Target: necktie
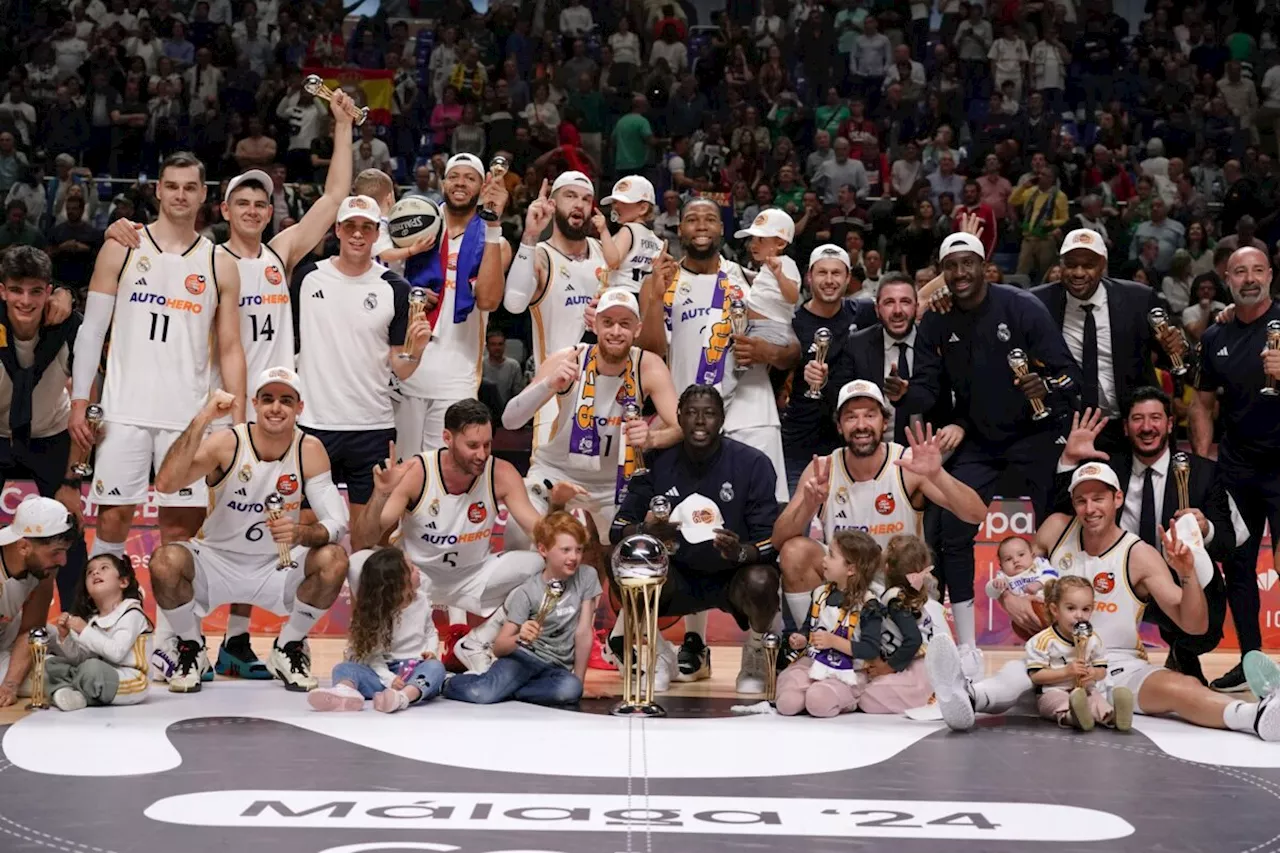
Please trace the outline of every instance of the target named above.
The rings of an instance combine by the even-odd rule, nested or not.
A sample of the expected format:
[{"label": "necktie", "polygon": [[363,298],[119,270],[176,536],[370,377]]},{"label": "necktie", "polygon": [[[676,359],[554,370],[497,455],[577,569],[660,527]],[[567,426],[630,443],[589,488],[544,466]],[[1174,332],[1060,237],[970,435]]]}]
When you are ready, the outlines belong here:
[{"label": "necktie", "polygon": [[1138,533],[1141,539],[1154,547],[1159,548],[1156,536],[1156,519],[1153,468],[1147,468],[1143,476],[1143,488]]},{"label": "necktie", "polygon": [[1084,382],[1082,392],[1083,405],[1090,407],[1097,407],[1099,402],[1098,352],[1096,321],[1093,312],[1096,306],[1092,304],[1082,304],[1081,309],[1084,313],[1084,330],[1082,352],[1082,369]]},{"label": "necktie", "polygon": [[909,345],[905,342],[898,342],[894,345],[898,348],[897,372],[900,378],[906,380],[910,380],[910,371],[907,353]]}]

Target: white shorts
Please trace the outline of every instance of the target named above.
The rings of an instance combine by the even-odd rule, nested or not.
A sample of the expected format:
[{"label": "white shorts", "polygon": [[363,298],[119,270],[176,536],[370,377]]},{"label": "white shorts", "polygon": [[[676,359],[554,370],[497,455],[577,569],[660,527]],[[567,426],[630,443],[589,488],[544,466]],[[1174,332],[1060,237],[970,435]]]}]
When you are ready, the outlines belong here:
[{"label": "white shorts", "polygon": [[304,564],[310,549],[300,546],[293,548],[290,555],[297,565],[281,571],[275,554],[264,560],[260,557],[216,550],[195,541],[177,542],[192,554],[195,567],[193,586],[197,615],[204,617],[222,604],[247,603],[278,615],[287,615],[293,605],[297,590],[305,576]]},{"label": "white shorts", "polygon": [[[106,506],[138,505],[146,502],[151,472],[160,468],[165,456],[182,431],[108,422],[103,428],[94,463],[92,498],[95,503]],[[157,493],[156,500],[160,507],[207,507],[208,495],[206,482],[202,479],[174,493]]]},{"label": "white shorts", "polygon": [[397,451],[402,459],[424,451],[441,449],[444,445],[443,437],[445,412],[457,400],[441,400],[402,396],[394,396],[393,401],[397,439]]},{"label": "white shorts", "polygon": [[[571,511],[581,510],[592,516],[602,541],[607,541],[609,529],[617,509],[615,502],[616,483],[612,482],[588,488],[588,494],[572,501],[567,508]],[[578,483],[584,472],[569,473],[538,463],[533,463],[525,480],[526,491],[533,506],[540,514],[546,514],[548,507],[548,481],[553,485],[561,481]],[[529,550],[534,548],[530,538],[509,515],[504,531],[504,547],[508,550]]]},{"label": "white shorts", "polygon": [[790,499],[783,449],[780,426],[756,426],[725,432],[726,437],[760,450],[768,456],[773,465],[776,477],[775,496],[779,503],[786,504]]},{"label": "white shorts", "polygon": [[[544,568],[544,559],[534,551],[507,551],[500,554],[492,554],[477,566],[453,568],[440,564],[418,565],[419,570],[431,581],[430,604],[461,608],[476,615],[486,616],[503,604],[511,591]],[[350,568],[359,571],[373,550],[367,549],[350,555]]]},{"label": "white shorts", "polygon": [[1134,710],[1139,713],[1146,713],[1141,709],[1140,696],[1141,688],[1146,679],[1155,673],[1163,671],[1164,667],[1156,665],[1146,660],[1134,657],[1110,662],[1107,668],[1107,675],[1103,685],[1107,699],[1114,705],[1112,694],[1116,688],[1126,688],[1131,691],[1134,701]]}]

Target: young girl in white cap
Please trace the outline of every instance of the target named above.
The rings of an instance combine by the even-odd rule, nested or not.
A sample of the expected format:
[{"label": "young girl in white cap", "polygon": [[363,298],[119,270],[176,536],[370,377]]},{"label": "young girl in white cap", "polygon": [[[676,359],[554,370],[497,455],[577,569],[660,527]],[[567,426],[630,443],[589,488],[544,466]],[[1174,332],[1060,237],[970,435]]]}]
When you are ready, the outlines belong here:
[{"label": "young girl in white cap", "polygon": [[653,220],[656,203],[655,191],[650,181],[638,174],[621,178],[616,182],[610,195],[601,201],[601,205],[611,205],[610,218],[622,226],[608,241],[605,229],[601,230],[602,249],[610,269],[608,280],[608,288],[622,288],[638,295],[642,281],[651,273],[653,260],[662,252],[664,246],[647,224]]},{"label": "young girl in white cap", "polygon": [[739,239],[750,237],[750,253],[761,266],[745,299],[748,310],[748,336],[761,338],[767,342],[785,347],[793,338],[792,322],[800,295],[800,274],[797,264],[784,253],[794,238],[794,223],[789,214],[779,209],[770,208],[760,212],[748,228],[736,232],[735,237]]}]

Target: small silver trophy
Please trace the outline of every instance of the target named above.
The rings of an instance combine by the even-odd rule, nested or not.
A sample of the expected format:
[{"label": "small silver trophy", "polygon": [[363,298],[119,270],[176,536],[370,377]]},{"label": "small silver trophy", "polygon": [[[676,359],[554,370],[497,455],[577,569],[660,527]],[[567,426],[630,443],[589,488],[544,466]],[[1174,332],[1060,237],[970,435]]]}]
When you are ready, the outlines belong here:
[{"label": "small silver trophy", "polygon": [[[303,89],[309,94],[323,101],[331,102],[335,92],[328,87],[320,76],[312,74],[306,77],[303,84]],[[362,125],[367,119],[369,111],[367,107],[360,107],[353,104],[349,104],[347,111],[356,127]]]},{"label": "small silver trophy", "polygon": [[[563,581],[556,579],[548,582],[538,611],[531,619],[541,627],[546,618],[555,608],[565,590],[565,585]],[[522,640],[517,640],[518,644],[526,648],[531,647],[532,643],[527,643]]]},{"label": "small silver trophy", "polygon": [[[656,495],[651,500],[649,506],[649,512],[654,516],[654,520],[658,522],[665,523],[669,521],[673,508],[671,500],[664,495]],[[668,552],[673,554],[678,548],[678,543],[673,542],[663,542]]]},{"label": "small silver trophy", "polygon": [[[1007,362],[1016,377],[1026,376],[1029,372],[1029,361],[1024,350],[1014,347],[1007,356]],[[1049,413],[1041,399],[1031,399],[1030,402],[1033,410],[1032,421],[1039,421],[1049,416]]]},{"label": "small silver trophy", "polygon": [[1179,451],[1174,453],[1171,458],[1172,468],[1178,496],[1178,509],[1183,510],[1189,508],[1189,492],[1190,458],[1187,453]]},{"label": "small silver trophy", "polygon": [[[729,317],[731,333],[735,336],[742,336],[746,335],[749,320],[747,307],[743,300],[735,298],[731,300],[729,310]],[[735,362],[735,373],[740,374],[745,372],[748,368]]]},{"label": "small silver trophy", "polygon": [[[284,512],[285,502],[280,494],[273,492],[264,501],[265,512],[269,520],[273,521],[283,516]],[[285,570],[295,568],[298,564],[292,559],[289,545],[283,542],[276,542],[279,560],[278,570]]]},{"label": "small silver trophy", "polygon": [[44,627],[38,627],[30,630],[28,636],[31,661],[30,678],[31,691],[29,703],[25,706],[27,710],[43,710],[49,707],[48,698],[45,694],[45,668],[48,652],[50,637],[48,630]]},{"label": "small silver trophy", "polygon": [[763,635],[762,643],[766,659],[766,700],[771,703],[776,702],[777,682],[777,661],[781,639],[777,633],[770,632]]},{"label": "small silver trophy", "polygon": [[[638,420],[642,417],[642,411],[639,405],[634,402],[629,402],[624,407],[624,420],[627,422]],[[647,473],[647,469],[643,458],[643,449],[637,447],[635,450],[635,462],[633,475],[637,475]],[[625,423],[624,425],[624,435],[625,433]]]},{"label": "small silver trophy", "polygon": [[[508,173],[510,165],[506,157],[498,155],[489,160],[488,175],[497,180],[502,179]],[[491,202],[487,202],[478,212],[479,217],[486,222],[497,222],[500,214],[492,207]]]},{"label": "small silver trophy", "polygon": [[[419,287],[410,288],[408,299],[408,326],[412,327],[415,322],[422,317],[426,309],[427,289]],[[399,360],[411,361],[416,357],[412,353],[412,343],[406,333],[406,339],[398,356]]]},{"label": "small silver trophy", "polygon": [[[822,327],[815,331],[813,343],[813,361],[820,365],[825,364],[833,334],[828,328]],[[826,386],[824,382],[815,386],[811,384],[804,394],[807,399],[818,400],[822,398],[822,388]]]},{"label": "small silver trophy", "polygon": [[[95,444],[99,436],[105,417],[105,412],[99,404],[90,404],[86,409],[85,416],[87,425],[93,437]],[[73,445],[73,451],[78,455],[83,453],[83,457],[78,459],[71,467],[73,472],[77,477],[86,478],[92,476],[93,468],[88,459],[92,450],[81,450]]]},{"label": "small silver trophy", "polygon": [[[1151,309],[1148,313],[1148,321],[1153,330],[1159,335],[1163,334],[1169,328],[1167,312],[1163,308],[1157,307]],[[1181,376],[1187,374],[1188,368],[1183,361],[1182,355],[1166,351],[1170,358],[1172,375]]]},{"label": "small silver trophy", "polygon": [[[1271,350],[1280,349],[1280,320],[1272,320],[1267,322],[1266,331],[1266,349]],[[1277,389],[1275,379],[1268,376],[1260,393],[1266,396],[1280,396],[1280,389]]]}]

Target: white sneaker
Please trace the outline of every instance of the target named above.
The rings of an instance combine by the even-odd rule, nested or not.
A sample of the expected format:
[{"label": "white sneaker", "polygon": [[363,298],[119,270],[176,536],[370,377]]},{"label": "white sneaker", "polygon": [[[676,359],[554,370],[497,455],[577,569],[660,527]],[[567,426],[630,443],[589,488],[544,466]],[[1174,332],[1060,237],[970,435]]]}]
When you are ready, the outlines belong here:
[{"label": "white sneaker", "polygon": [[496,659],[487,645],[477,642],[468,636],[459,640],[454,646],[453,653],[458,660],[466,668],[469,673],[480,675],[488,671]]},{"label": "white sneaker", "polygon": [[1254,724],[1255,730],[1262,740],[1270,742],[1280,741],[1280,691],[1274,691],[1261,700]]},{"label": "white sneaker", "polygon": [[307,698],[308,703],[314,710],[324,712],[357,712],[362,710],[364,705],[364,698],[357,690],[345,684],[340,684],[333,687],[316,689],[309,692]]},{"label": "white sneaker", "polygon": [[928,675],[944,722],[954,731],[966,731],[972,728],[976,721],[976,714],[963,671],[961,655],[952,638],[944,632],[938,632],[929,642],[925,658]]},{"label": "white sneaker", "polygon": [[964,677],[970,681],[976,681],[985,676],[985,664],[982,650],[974,646],[966,645],[959,648],[961,667]]},{"label": "white sneaker", "polygon": [[63,711],[78,711],[87,707],[87,699],[81,692],[70,687],[63,687],[54,692],[50,699],[53,705]]},{"label": "white sneaker", "polygon": [[151,680],[155,682],[167,683],[177,667],[177,636],[171,634],[165,637],[156,640],[149,662],[149,675]]},{"label": "white sneaker", "polygon": [[742,648],[740,669],[736,679],[736,692],[741,695],[757,695],[764,694],[766,690],[766,670],[767,666],[763,647],[760,638],[749,638]]},{"label": "white sneaker", "polygon": [[206,653],[203,641],[179,640],[176,645],[177,649],[175,667],[168,679],[169,691],[177,693],[200,692],[204,673],[211,669]]},{"label": "white sneaker", "polygon": [[318,687],[318,680],[311,674],[309,649],[304,640],[290,642],[281,647],[277,638],[273,644],[266,666],[284,683],[285,689],[294,692],[310,692]]},{"label": "white sneaker", "polygon": [[[668,691],[674,675],[678,670],[677,657],[677,651],[674,645],[662,637],[658,649],[654,678],[654,693],[659,694]],[[647,674],[642,672],[640,683],[641,691],[645,690],[647,685]]]}]

